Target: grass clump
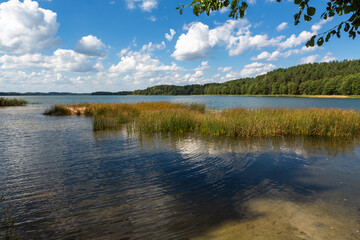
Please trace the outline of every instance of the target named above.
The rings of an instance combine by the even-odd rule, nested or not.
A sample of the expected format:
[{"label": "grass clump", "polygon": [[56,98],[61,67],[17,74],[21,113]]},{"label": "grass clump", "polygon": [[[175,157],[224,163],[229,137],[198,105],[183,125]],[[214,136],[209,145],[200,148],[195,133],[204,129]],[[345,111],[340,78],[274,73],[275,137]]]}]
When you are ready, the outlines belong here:
[{"label": "grass clump", "polygon": [[76,106],[85,108],[84,115],[92,117],[94,130],[112,130],[122,128],[126,123],[128,131],[142,133],[170,132],[187,133],[194,133],[203,135],[218,136],[241,137],[264,136],[305,135],[308,136],[328,136],[341,137],[358,135],[360,132],[360,112],[355,110],[325,109],[314,108],[304,109],[278,108],[258,108],[254,109],[242,108],[238,108],[219,111],[206,110],[204,105],[200,104],[177,104],[165,102],[156,102],[152,103],[122,104],[89,104]]},{"label": "grass clump", "polygon": [[44,113],[44,115],[57,116],[63,116],[72,115],[72,113],[70,109],[65,105],[56,105],[54,106],[53,106],[48,110]]},{"label": "grass clump", "polygon": [[29,103],[28,102],[28,101],[23,99],[9,98],[0,97],[0,107],[3,106],[24,106]]}]

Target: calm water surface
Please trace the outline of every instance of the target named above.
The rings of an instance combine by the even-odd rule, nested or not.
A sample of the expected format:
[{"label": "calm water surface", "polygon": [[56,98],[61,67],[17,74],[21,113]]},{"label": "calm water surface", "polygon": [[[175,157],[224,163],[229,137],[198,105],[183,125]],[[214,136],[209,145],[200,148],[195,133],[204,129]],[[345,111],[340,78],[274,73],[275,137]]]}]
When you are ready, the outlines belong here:
[{"label": "calm water surface", "polygon": [[93,102],[134,102],[143,101],[204,102],[211,108],[218,109],[239,106],[255,107],[271,104],[278,106],[305,107],[309,106],[328,107],[359,108],[359,99],[244,98],[228,97],[118,97],[63,96],[59,97],[26,97],[30,101],[39,103],[24,107],[0,108],[0,195],[5,196],[5,202],[1,203],[2,210],[11,205],[11,215],[15,220],[14,230],[20,239],[209,239],[213,238],[238,239],[360,239],[360,149],[358,140],[345,138],[312,138],[298,137],[235,139],[198,137],[190,135],[153,135],[139,136],[129,134],[125,131],[113,132],[93,132],[91,119],[83,117],[49,117],[41,114],[49,105],[58,103]]},{"label": "calm water surface", "polygon": [[167,101],[177,103],[190,103],[197,102],[206,104],[207,108],[212,109],[224,109],[238,107],[246,107],[250,108],[259,107],[283,107],[306,108],[310,107],[331,108],[360,109],[360,99],[350,99],[328,98],[301,98],[279,97],[248,97],[226,96],[95,96],[82,95],[78,96],[22,96],[20,97],[28,100],[29,102],[48,105],[59,104],[65,104],[89,102],[90,103],[126,103]]}]

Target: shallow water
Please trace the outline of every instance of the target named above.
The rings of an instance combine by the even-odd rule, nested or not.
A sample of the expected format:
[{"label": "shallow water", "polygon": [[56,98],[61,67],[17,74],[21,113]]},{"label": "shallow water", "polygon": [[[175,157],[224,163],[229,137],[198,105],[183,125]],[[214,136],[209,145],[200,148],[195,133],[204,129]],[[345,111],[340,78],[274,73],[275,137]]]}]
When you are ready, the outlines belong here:
[{"label": "shallow water", "polygon": [[358,140],[343,138],[313,138],[299,137],[235,139],[200,137],[188,135],[129,135],[126,131],[112,132],[93,132],[91,119],[83,117],[52,117],[41,115],[47,104],[39,104],[26,107],[0,109],[0,195],[6,196],[1,208],[12,206],[11,215],[15,220],[14,230],[20,239],[292,239],[360,239],[360,150]]}]

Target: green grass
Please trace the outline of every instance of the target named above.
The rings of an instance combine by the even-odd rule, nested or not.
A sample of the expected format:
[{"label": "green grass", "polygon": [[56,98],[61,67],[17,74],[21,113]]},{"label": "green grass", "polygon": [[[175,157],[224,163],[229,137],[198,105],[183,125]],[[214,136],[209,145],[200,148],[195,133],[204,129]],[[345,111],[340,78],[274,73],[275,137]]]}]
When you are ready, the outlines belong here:
[{"label": "green grass", "polygon": [[0,107],[5,106],[25,106],[27,103],[28,105],[28,101],[23,99],[9,98],[0,97]]},{"label": "green grass", "polygon": [[329,109],[312,108],[306,109],[276,108],[258,108],[254,109],[240,108],[218,111],[205,110],[205,106],[200,104],[176,104],[165,102],[157,103],[119,104],[91,104],[75,105],[78,107],[86,107],[84,114],[93,118],[93,126],[94,130],[113,130],[120,129],[126,126],[128,131],[142,133],[170,132],[185,133],[194,133],[202,135],[238,137],[267,136],[302,135],[311,136],[331,136],[342,137],[359,135],[360,131],[360,112],[353,110]]}]

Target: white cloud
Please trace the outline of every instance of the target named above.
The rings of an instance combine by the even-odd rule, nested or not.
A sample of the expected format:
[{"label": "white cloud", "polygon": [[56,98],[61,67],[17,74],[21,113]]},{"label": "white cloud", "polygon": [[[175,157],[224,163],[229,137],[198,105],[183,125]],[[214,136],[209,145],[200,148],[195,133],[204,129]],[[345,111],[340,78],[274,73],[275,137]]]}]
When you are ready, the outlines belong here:
[{"label": "white cloud", "polygon": [[220,12],[221,14],[226,13],[230,11],[230,8],[228,7],[224,7],[220,9]]},{"label": "white cloud", "polygon": [[91,35],[90,35],[82,37],[78,42],[77,42],[75,50],[77,52],[88,56],[99,57],[103,56],[105,55],[104,51],[106,47],[105,44],[101,43],[103,42],[95,36]]},{"label": "white cloud", "polygon": [[165,37],[168,41],[172,41],[173,38],[176,33],[177,32],[173,29],[170,29],[170,33],[167,33],[166,32]]},{"label": "white cloud", "polygon": [[182,34],[177,41],[174,53],[171,55],[178,60],[189,60],[205,58],[209,56],[209,51],[216,46],[225,46],[230,56],[235,56],[242,55],[248,48],[262,48],[268,46],[277,46],[283,37],[283,36],[269,39],[267,35],[258,35],[252,36],[250,30],[249,30],[251,26],[247,19],[242,19],[238,20],[229,20],[223,24],[216,27],[210,30],[208,25],[206,25],[200,22],[193,23],[186,34]]},{"label": "white cloud", "polygon": [[278,45],[283,49],[295,47],[301,45],[302,45],[306,42],[321,29],[324,24],[332,20],[332,18],[328,18],[327,20],[322,20],[311,27],[312,32],[307,31],[303,31],[297,36],[294,34],[293,34],[283,42],[282,42]]},{"label": "white cloud", "polygon": [[209,37],[209,27],[203,23],[197,22],[192,25],[186,34],[182,34],[177,41],[174,52],[172,55],[175,59],[180,60],[188,60],[199,59],[204,58],[208,56],[208,52],[211,48]]},{"label": "white cloud", "polygon": [[277,31],[281,31],[288,27],[288,23],[286,22],[284,22],[280,24],[277,26]]},{"label": "white cloud", "polygon": [[279,44],[280,48],[284,49],[289,48],[295,47],[303,44],[309,40],[314,34],[314,33],[306,31],[302,31],[297,37],[295,34],[293,34],[283,42]]},{"label": "white cloud", "polygon": [[153,22],[156,22],[157,20],[155,16],[150,16],[148,19]]},{"label": "white cloud", "polygon": [[331,17],[327,18],[326,20],[324,19],[322,19],[319,23],[315,24],[311,27],[311,30],[316,33],[318,31],[322,28],[322,26],[328,22],[332,21],[333,18]]},{"label": "white cloud", "polygon": [[150,12],[154,9],[157,8],[158,4],[158,0],[126,0],[127,2],[127,7],[130,9],[134,9],[138,7],[142,9],[143,11]]},{"label": "white cloud", "polygon": [[73,50],[57,49],[53,54],[49,56],[43,55],[39,53],[33,54],[27,54],[19,56],[9,55],[4,55],[0,57],[0,69],[27,69],[31,70],[38,69],[42,69],[51,70],[57,72],[93,72],[97,71],[97,65],[92,64],[86,56],[82,54],[77,53]]},{"label": "white cloud", "polygon": [[264,74],[275,69],[276,67],[275,65],[271,64],[267,64],[256,62],[249,64],[244,66],[240,73],[241,76],[244,77],[253,77],[255,76]]},{"label": "white cloud", "polygon": [[265,51],[259,54],[258,56],[254,57],[251,58],[252,61],[264,60],[271,61],[275,61],[279,59],[281,57],[286,58],[294,54],[299,55],[300,55],[317,50],[320,48],[316,46],[312,47],[308,47],[304,46],[302,48],[298,49],[291,49],[284,52],[279,52],[281,51],[277,50],[271,53]]},{"label": "white cloud", "polygon": [[316,62],[319,56],[320,55],[315,54],[317,55],[312,55],[305,57],[301,59],[300,64],[303,64],[312,63]]},{"label": "white cloud", "polygon": [[270,53],[266,51],[263,52],[258,55],[258,56],[250,58],[252,59],[250,60],[254,61],[266,59],[268,61],[274,61],[278,60],[278,59],[281,55],[280,51],[275,51],[272,53]]},{"label": "white cloud", "polygon": [[142,51],[145,52],[147,51],[150,52],[157,50],[161,50],[165,48],[166,46],[164,41],[163,40],[161,44],[154,44],[151,42],[150,42],[142,47]]},{"label": "white cloud", "polygon": [[331,52],[329,52],[322,58],[321,62],[329,62],[337,60],[336,59],[336,57],[333,57]]},{"label": "white cloud", "polygon": [[125,73],[132,73],[138,76],[145,76],[150,73],[162,71],[167,71],[169,72],[182,69],[175,64],[167,65],[162,64],[158,59],[152,58],[151,53],[146,53],[142,51],[138,52],[129,51],[126,55],[122,57],[119,63],[110,67],[109,72],[119,75]]},{"label": "white cloud", "polygon": [[57,22],[57,14],[51,11],[40,8],[37,2],[29,0],[25,0],[21,2],[17,0],[9,0],[11,1],[0,3],[0,53],[11,53],[20,54],[33,53],[39,50],[46,50],[51,48],[58,44],[58,39],[54,37],[56,35],[59,25]]},{"label": "white cloud", "polygon": [[219,66],[218,71],[224,72],[228,72],[232,70],[232,67],[220,67]]}]

